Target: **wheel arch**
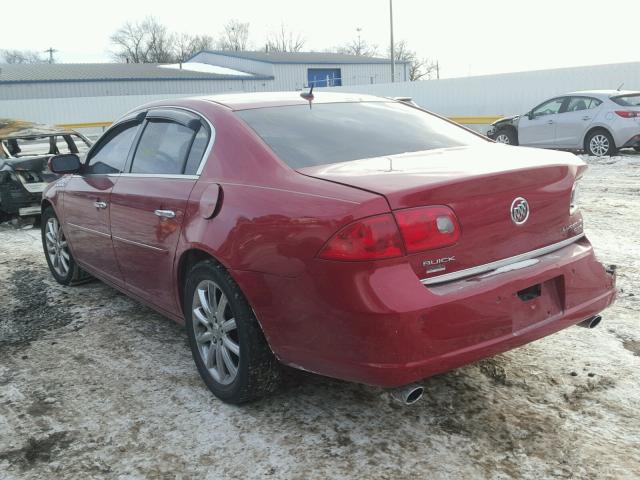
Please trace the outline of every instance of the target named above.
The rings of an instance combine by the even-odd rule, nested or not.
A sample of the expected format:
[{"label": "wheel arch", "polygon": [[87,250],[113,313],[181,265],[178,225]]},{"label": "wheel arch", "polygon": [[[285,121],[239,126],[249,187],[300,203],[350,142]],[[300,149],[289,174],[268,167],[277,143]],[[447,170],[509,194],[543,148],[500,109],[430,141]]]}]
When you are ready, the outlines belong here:
[{"label": "wheel arch", "polygon": [[238,286],[249,306],[252,310],[262,333],[265,337],[271,351],[275,354],[261,321],[253,306],[249,297],[240,284],[234,276],[230,268],[213,253],[207,249],[198,246],[194,246],[181,253],[177,262],[175,279],[177,293],[180,305],[180,310],[184,317],[186,313],[184,309],[184,287],[187,275],[190,269],[195,265],[203,261],[210,260],[221,266],[229,275]]},{"label": "wheel arch", "polygon": [[512,132],[515,138],[515,145],[519,145],[519,140],[518,131],[517,127],[511,123],[508,123],[497,127],[496,132],[496,136],[501,131],[508,131]]},{"label": "wheel arch", "polygon": [[617,148],[617,145],[615,145],[615,139],[611,131],[606,127],[602,125],[594,125],[589,128],[585,134],[583,138],[582,145],[585,151],[588,151],[587,140],[591,134],[597,131],[603,131],[608,134],[611,139],[614,148]]}]

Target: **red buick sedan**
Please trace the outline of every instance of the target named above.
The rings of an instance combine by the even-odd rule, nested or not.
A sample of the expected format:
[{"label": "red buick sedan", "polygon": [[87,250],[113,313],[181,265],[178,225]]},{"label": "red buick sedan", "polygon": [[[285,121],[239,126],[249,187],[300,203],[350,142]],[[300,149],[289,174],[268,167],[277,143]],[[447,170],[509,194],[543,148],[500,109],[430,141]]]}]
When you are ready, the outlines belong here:
[{"label": "red buick sedan", "polygon": [[83,164],[76,155],[61,155],[51,159],[51,170],[66,174],[45,191],[42,207],[42,236],[46,259],[56,281],[68,286],[93,276],[185,325],[197,369],[212,392],[225,401],[239,403],[261,396],[277,387],[282,364],[332,377],[386,387],[399,387],[529,342],[585,320],[592,326],[615,297],[615,274],[598,262],[585,235],[575,192],[586,165],[573,154],[500,145],[415,106],[379,97],[322,93],[310,97],[296,93],[258,93],[169,100],[138,107],[116,122],[93,146]]}]

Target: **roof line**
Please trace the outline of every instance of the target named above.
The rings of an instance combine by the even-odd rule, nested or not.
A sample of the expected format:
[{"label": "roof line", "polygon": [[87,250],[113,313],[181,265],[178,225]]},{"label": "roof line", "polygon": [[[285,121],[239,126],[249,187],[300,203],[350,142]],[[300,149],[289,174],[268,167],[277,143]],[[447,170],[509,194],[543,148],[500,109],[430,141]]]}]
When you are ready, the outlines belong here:
[{"label": "roof line", "polygon": [[[262,59],[248,58],[244,56],[236,54],[232,51],[201,50],[185,61],[185,63],[189,62],[202,53],[207,53],[211,54],[243,59],[244,60],[274,64],[333,64],[350,63],[352,62],[330,61],[325,61],[323,60],[310,62],[296,61],[275,61],[267,59]],[[377,57],[355,56],[352,57],[363,58],[368,58],[379,61],[369,62],[357,62],[361,64],[386,64],[385,62],[391,63],[390,59]],[[325,53],[327,52],[274,52],[277,53]],[[395,64],[407,64],[411,62],[404,60],[405,61],[396,60]],[[268,54],[268,52],[253,51],[248,53],[263,53]]]},{"label": "roof line", "polygon": [[6,85],[9,84],[32,84],[55,83],[82,83],[105,82],[138,81],[205,81],[232,80],[273,80],[275,76],[212,76],[208,77],[151,77],[147,78],[143,77],[104,78],[70,79],[57,79],[35,80],[4,80],[0,79],[0,84]]}]

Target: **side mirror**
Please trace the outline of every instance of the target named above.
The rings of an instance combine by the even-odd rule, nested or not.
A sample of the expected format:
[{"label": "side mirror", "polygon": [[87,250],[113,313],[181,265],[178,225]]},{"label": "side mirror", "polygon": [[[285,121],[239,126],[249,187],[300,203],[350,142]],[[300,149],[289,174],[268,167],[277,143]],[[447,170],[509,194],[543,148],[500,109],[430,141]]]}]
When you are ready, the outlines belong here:
[{"label": "side mirror", "polygon": [[530,112],[527,112],[526,116],[527,116],[529,120],[533,120],[534,119],[534,115],[532,111],[528,111]]},{"label": "side mirror", "polygon": [[80,170],[81,166],[80,160],[77,154],[62,154],[60,155],[56,155],[50,158],[48,164],[49,169],[54,173],[61,174],[67,174],[76,173]]}]

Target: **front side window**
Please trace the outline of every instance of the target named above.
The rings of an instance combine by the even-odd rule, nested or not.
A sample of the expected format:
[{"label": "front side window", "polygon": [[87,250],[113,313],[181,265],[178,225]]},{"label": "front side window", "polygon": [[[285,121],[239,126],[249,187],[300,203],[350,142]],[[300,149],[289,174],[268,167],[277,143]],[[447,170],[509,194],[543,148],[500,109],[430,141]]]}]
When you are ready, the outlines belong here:
[{"label": "front side window", "polygon": [[286,164],[293,168],[299,168],[434,149],[481,144],[485,144],[486,140],[458,126],[418,109],[396,102],[353,102],[349,103],[332,103],[258,108],[238,111],[238,116],[257,133]]},{"label": "front side window", "polygon": [[532,111],[533,116],[537,117],[555,114],[559,112],[564,102],[564,98],[557,98],[544,103],[537,107]]},{"label": "front side window", "polygon": [[153,119],[147,123],[142,134],[133,159],[131,173],[158,174],[182,174],[184,165],[195,134],[194,130],[183,125],[170,121]]},{"label": "front side window", "polygon": [[132,122],[116,127],[110,132],[99,142],[91,153],[84,171],[85,174],[113,174],[122,172],[139,126],[138,122]]},{"label": "front side window", "polygon": [[598,107],[602,102],[597,99],[589,97],[572,97],[569,102],[566,111],[571,112],[593,109]]}]

